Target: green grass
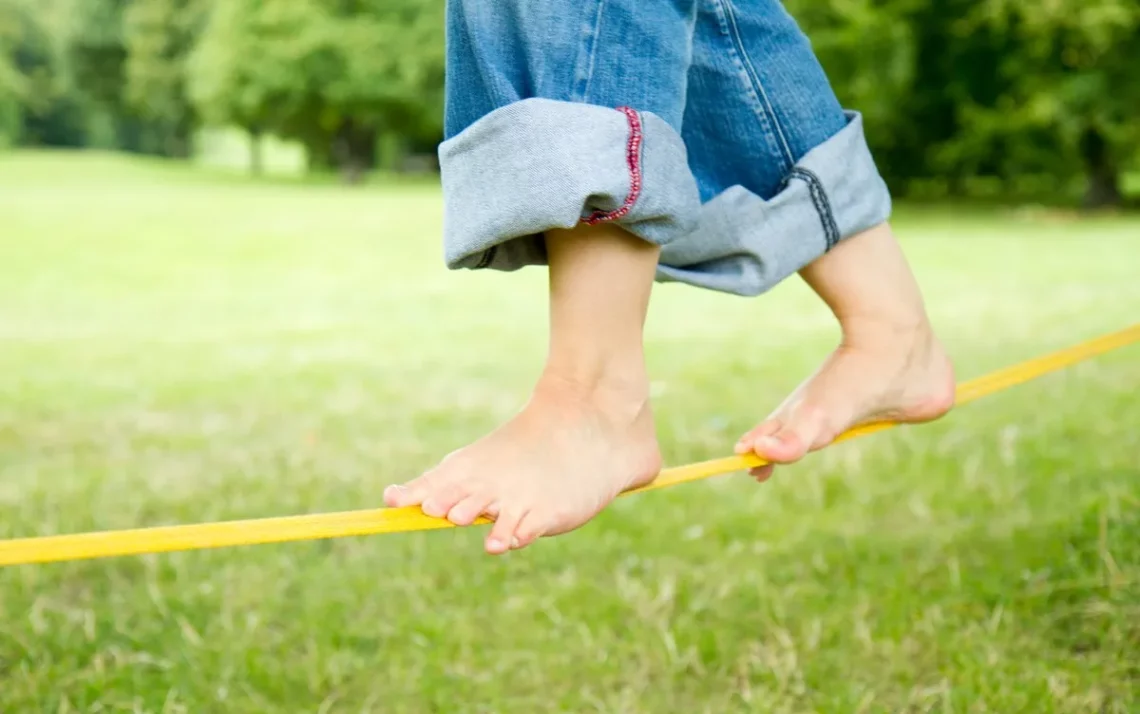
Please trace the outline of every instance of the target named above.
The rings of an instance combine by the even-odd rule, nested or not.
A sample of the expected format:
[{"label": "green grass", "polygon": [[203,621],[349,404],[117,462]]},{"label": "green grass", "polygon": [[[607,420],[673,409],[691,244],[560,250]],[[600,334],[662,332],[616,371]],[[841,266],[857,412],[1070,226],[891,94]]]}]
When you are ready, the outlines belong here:
[{"label": "green grass", "polygon": [[[268,712],[1136,712],[1140,700],[1140,353],[1137,346],[960,409],[940,423],[885,433],[818,453],[762,487],[739,475],[624,499],[582,530],[502,559],[481,556],[481,529],[269,546],[0,570],[0,712]],[[412,475],[510,415],[524,398],[545,347],[544,274],[447,273],[440,258],[440,195],[433,187],[342,187],[255,183],[101,155],[0,155],[0,538],[376,506],[385,485]],[[1140,314],[1140,218],[1080,219],[1058,212],[903,209],[896,222],[963,378],[1131,324]],[[754,302],[670,285],[657,290],[647,331],[661,437],[671,465],[719,456],[825,355],[836,335],[827,313],[800,284],[791,281]]]}]

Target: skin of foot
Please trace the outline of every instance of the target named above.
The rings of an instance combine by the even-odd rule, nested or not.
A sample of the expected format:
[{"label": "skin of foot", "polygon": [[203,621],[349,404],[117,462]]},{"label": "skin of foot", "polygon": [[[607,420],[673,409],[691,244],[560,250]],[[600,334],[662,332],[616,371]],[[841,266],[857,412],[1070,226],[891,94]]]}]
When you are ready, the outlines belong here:
[{"label": "skin of foot", "polygon": [[800,272],[802,277],[833,311],[843,332],[840,344],[815,373],[799,386],[767,419],[740,438],[735,450],[739,454],[754,453],[772,464],[752,470],[752,475],[762,482],[773,474],[773,464],[791,463],[833,442],[841,433],[861,424],[886,421],[908,423],[929,422],[947,413],[953,407],[955,386],[953,366],[929,322],[918,286],[901,249],[886,223],[850,238]]},{"label": "skin of foot", "polygon": [[404,485],[388,487],[384,501],[391,507],[420,506],[426,514],[467,526],[482,514],[496,521],[485,538],[485,550],[493,555],[525,547],[541,537],[564,533],[587,523],[623,491],[651,482],[662,468],[649,400],[649,382],[644,362],[642,335],[659,249],[614,226],[600,225],[548,232],[546,239],[550,271],[551,331],[548,361],[528,403],[513,419],[482,439],[449,455],[436,467]]},{"label": "skin of foot", "polygon": [[[550,232],[547,237],[551,282],[551,343],[547,366],[529,402],[515,418],[484,438],[448,456],[437,467],[408,483],[385,490],[385,502],[392,507],[419,506],[428,514],[466,526],[483,514],[496,520],[484,543],[492,555],[527,546],[542,536],[564,533],[585,524],[623,491],[651,482],[662,467],[650,410],[641,336],[658,250],[609,225]],[[858,424],[879,421],[921,422],[938,418],[954,405],[954,369],[930,326],[918,286],[890,229],[885,224],[850,238],[800,272],[803,278],[834,312],[844,335],[838,349],[771,416],[739,440],[737,453],[753,453],[773,463],[790,463],[832,442],[839,434]],[[761,482],[772,475],[770,464],[751,472]]]}]

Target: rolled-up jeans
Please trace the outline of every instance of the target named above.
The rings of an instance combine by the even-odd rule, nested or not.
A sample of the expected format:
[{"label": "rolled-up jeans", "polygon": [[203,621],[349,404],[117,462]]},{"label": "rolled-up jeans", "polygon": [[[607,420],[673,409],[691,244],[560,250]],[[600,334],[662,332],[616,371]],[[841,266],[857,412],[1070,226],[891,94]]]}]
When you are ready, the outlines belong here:
[{"label": "rolled-up jeans", "polygon": [[546,263],[545,231],[610,222],[661,248],[656,278],[741,295],[760,295],[852,235],[888,220],[891,198],[866,144],[861,116],[841,107],[808,41],[778,0],[448,0],[445,139],[439,150],[444,196],[444,253],[449,268],[512,270]]}]

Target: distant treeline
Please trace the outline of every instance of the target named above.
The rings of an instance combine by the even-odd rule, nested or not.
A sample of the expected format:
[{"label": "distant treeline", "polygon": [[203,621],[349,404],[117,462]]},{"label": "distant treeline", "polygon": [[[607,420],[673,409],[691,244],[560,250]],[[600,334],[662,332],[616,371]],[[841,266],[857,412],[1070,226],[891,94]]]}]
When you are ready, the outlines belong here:
[{"label": "distant treeline", "polygon": [[[237,126],[255,136],[271,134],[303,144],[314,170],[337,169],[350,181],[407,153],[432,153],[441,136],[445,0],[0,0],[0,144],[108,148],[173,157],[189,157],[196,132],[203,126]],[[984,190],[1005,195],[1069,195],[1076,186],[1090,206],[1122,203],[1122,174],[1140,163],[1140,2],[1134,0],[786,0],[810,37],[845,104],[864,112],[880,167],[897,194],[964,195]]]}]

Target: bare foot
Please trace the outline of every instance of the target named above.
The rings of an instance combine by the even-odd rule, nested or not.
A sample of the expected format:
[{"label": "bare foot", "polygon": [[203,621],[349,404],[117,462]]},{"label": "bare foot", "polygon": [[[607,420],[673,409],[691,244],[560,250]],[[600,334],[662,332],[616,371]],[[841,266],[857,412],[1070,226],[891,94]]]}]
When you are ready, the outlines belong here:
[{"label": "bare foot", "polygon": [[527,546],[540,537],[568,532],[586,523],[624,491],[651,482],[661,469],[661,460],[647,397],[583,390],[568,381],[545,377],[536,388],[532,399],[516,417],[486,437],[446,457],[437,467],[405,485],[388,487],[384,499],[390,507],[420,506],[427,515],[447,518],[458,526],[468,525],[484,514],[496,520],[484,543],[488,553],[497,554]]},{"label": "bare foot", "polygon": [[[953,368],[950,360],[927,323],[912,327],[899,327],[864,321],[844,324],[844,338],[840,346],[814,375],[802,384],[769,418],[745,435],[736,446],[737,454],[751,452],[773,463],[790,463],[833,442],[840,434],[857,425],[875,422],[919,423],[937,419],[949,411],[954,404],[955,386]],[[771,476],[772,466],[753,469],[753,475],[762,481]]]},{"label": "bare foot", "polygon": [[659,473],[661,462],[648,398],[649,382],[645,367],[642,332],[660,249],[624,231],[620,226],[605,223],[545,232],[549,271],[550,303],[550,343],[545,370],[528,404],[516,417],[486,437],[448,456],[434,469],[403,486],[386,489],[385,500],[392,507],[420,506],[426,514],[467,526],[483,513],[496,521],[484,543],[492,555],[527,546],[540,537],[564,533],[585,524],[624,490],[648,483]]}]

